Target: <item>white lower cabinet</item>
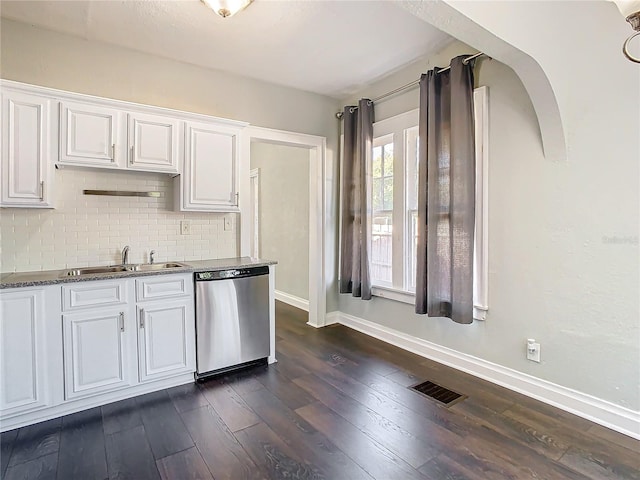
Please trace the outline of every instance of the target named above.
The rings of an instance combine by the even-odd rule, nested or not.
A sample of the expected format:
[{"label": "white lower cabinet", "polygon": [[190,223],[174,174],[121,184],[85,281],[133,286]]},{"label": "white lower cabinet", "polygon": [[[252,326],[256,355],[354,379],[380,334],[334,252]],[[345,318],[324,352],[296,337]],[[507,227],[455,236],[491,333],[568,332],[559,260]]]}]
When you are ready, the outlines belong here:
[{"label": "white lower cabinet", "polygon": [[0,291],[0,432],[121,399],[188,382],[195,370],[195,324],[192,274],[185,273],[80,282],[40,287],[14,288]]},{"label": "white lower cabinet", "polygon": [[22,289],[17,291],[3,292],[0,296],[1,304],[0,327],[0,359],[1,363],[0,388],[0,412],[3,416],[30,410],[47,405],[48,398],[45,379],[47,364],[45,338],[44,289]]},{"label": "white lower cabinet", "polygon": [[94,309],[83,312],[63,315],[64,360],[65,370],[65,400],[74,399],[132,385],[134,381],[131,365],[135,358],[131,350],[129,338],[135,334],[126,306]]},{"label": "white lower cabinet", "polygon": [[140,382],[148,382],[166,377],[195,371],[195,319],[194,312],[193,279],[191,274],[161,275],[136,279],[138,334],[138,365]]},{"label": "white lower cabinet", "polygon": [[193,301],[189,299],[174,301],[154,302],[138,309],[139,330],[138,334],[139,352],[139,367],[140,381],[144,382],[180,373],[194,372],[195,348],[195,332],[193,326]]}]

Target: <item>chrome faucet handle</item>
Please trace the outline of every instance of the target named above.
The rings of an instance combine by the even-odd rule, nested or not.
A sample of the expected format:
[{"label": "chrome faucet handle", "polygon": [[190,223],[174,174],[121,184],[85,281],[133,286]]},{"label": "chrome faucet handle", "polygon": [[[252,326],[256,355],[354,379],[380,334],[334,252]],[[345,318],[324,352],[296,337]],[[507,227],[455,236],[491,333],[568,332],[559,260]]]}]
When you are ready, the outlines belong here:
[{"label": "chrome faucet handle", "polygon": [[127,265],[128,263],[128,256],[130,248],[127,244],[123,249],[122,252],[122,263],[123,265]]},{"label": "chrome faucet handle", "polygon": [[149,254],[149,262],[150,264],[154,264],[156,251],[155,250],[151,250]]}]

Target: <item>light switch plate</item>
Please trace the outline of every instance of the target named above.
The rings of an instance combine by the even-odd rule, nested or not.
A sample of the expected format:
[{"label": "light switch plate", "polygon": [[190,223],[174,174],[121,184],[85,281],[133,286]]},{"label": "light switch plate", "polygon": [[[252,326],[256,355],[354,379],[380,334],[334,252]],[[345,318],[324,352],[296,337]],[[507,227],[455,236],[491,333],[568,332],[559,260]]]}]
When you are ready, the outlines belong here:
[{"label": "light switch plate", "polygon": [[225,215],[224,218],[224,230],[227,231],[233,230],[232,229],[232,219],[230,215]]}]

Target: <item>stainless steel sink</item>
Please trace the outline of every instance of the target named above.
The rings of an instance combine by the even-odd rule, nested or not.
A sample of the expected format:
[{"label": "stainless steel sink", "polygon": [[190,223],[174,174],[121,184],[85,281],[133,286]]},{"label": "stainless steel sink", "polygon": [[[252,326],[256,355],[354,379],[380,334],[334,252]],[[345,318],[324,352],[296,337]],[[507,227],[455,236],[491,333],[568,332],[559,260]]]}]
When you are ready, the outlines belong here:
[{"label": "stainless steel sink", "polygon": [[66,270],[61,276],[77,276],[97,274],[143,271],[159,271],[176,268],[182,268],[186,265],[176,262],[170,262],[168,263],[140,264],[89,267]]},{"label": "stainless steel sink", "polygon": [[169,269],[176,268],[182,268],[186,266],[180,263],[174,262],[164,263],[145,264],[141,264],[135,265],[135,271],[153,271]]}]

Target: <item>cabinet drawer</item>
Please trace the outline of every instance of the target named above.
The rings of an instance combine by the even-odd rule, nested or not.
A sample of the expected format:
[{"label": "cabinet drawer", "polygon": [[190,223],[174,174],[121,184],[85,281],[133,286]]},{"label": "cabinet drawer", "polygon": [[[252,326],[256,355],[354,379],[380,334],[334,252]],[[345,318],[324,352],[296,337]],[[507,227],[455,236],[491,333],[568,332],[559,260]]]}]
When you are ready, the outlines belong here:
[{"label": "cabinet drawer", "polygon": [[120,281],[112,282],[101,282],[97,284],[90,282],[79,284],[63,286],[63,310],[67,311],[90,307],[119,305],[127,302],[125,285],[127,283]]},{"label": "cabinet drawer", "polygon": [[136,280],[137,301],[142,301],[181,296],[190,294],[192,279],[190,275],[173,276],[163,276],[142,278]]}]

